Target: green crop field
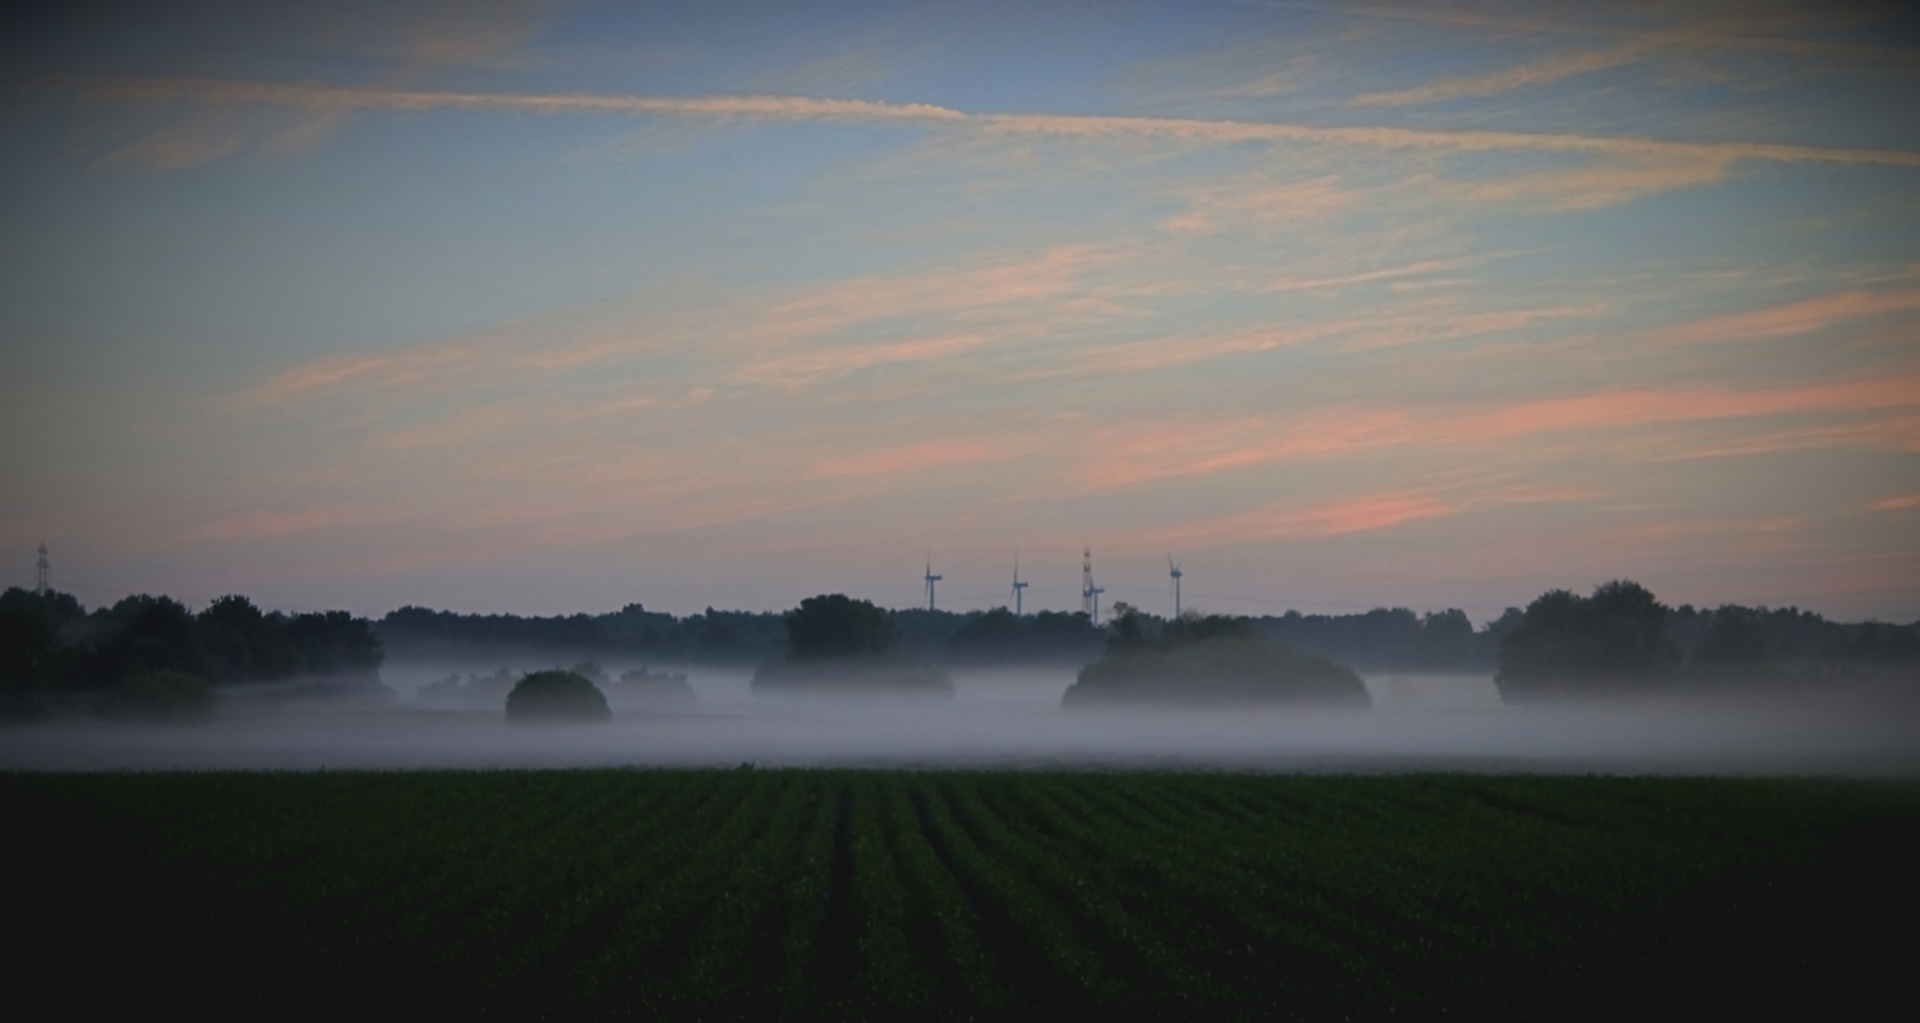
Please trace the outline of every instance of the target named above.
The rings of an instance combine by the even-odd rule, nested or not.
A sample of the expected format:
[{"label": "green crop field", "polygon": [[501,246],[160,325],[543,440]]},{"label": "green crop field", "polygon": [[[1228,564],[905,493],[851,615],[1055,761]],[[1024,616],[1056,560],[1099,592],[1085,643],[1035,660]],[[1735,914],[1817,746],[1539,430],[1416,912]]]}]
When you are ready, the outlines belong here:
[{"label": "green crop field", "polygon": [[10,883],[4,913],[10,997],[79,1012],[172,1003],[226,1013],[426,1012],[438,1015],[749,1018],[1276,1017],[1675,1015],[1743,1010],[1856,1011],[1907,990],[1920,897],[1920,786],[1890,782],[1452,776],[1327,777],[1119,773],[572,771],[0,776]]}]

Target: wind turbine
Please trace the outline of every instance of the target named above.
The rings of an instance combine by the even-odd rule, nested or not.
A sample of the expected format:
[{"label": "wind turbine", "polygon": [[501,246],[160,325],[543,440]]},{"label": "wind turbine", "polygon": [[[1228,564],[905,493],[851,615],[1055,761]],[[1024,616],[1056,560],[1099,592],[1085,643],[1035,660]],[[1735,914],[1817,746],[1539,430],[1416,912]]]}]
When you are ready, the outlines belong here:
[{"label": "wind turbine", "polygon": [[1183,574],[1179,563],[1174,562],[1169,555],[1168,560],[1171,578],[1173,585],[1175,609],[1175,619],[1179,618],[1182,612],[1181,605],[1181,581]]},{"label": "wind turbine", "polygon": [[926,584],[929,612],[935,611],[935,584],[943,579],[943,576],[932,573],[929,558],[927,565],[924,580]]},{"label": "wind turbine", "polygon": [[1031,584],[1020,579],[1018,573],[1018,561],[1016,556],[1013,576],[1012,591],[1016,604],[1016,617],[1023,615],[1022,601],[1023,590]]}]

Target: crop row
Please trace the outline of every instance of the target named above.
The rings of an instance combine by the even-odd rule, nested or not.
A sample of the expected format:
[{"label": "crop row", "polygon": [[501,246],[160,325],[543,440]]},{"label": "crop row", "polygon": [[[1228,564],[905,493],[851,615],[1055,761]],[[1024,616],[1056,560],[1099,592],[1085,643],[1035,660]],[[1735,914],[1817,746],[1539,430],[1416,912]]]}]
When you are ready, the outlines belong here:
[{"label": "crop row", "polygon": [[[612,772],[0,777],[16,866],[38,880],[6,917],[39,957],[21,976],[68,984],[76,975],[140,973],[138,989],[285,1011],[287,1001],[375,1010],[406,1000],[440,1012],[736,1018],[1009,1018],[1091,1008],[1110,1016],[1362,1016],[1405,1011],[1532,1015],[1551,1007],[1624,1008],[1678,978],[1724,1002],[1715,980],[1774,963],[1805,978],[1849,970],[1850,991],[1870,990],[1877,946],[1844,937],[1920,905],[1920,885],[1904,867],[1920,849],[1920,799],[1912,785],[1655,779],[1232,777],[1207,775],[620,771]],[[122,987],[78,984],[79,997],[109,998]],[[182,919],[196,920],[194,942],[180,941]]]}]

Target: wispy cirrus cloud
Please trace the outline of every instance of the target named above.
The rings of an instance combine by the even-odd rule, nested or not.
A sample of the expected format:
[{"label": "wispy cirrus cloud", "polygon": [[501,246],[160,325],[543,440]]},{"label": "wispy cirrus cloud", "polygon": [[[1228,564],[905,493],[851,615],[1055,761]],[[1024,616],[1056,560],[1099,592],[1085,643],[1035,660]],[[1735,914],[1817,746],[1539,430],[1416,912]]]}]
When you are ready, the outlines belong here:
[{"label": "wispy cirrus cloud", "polygon": [[1188,521],[1127,536],[1126,542],[1143,547],[1199,549],[1257,542],[1328,538],[1351,534],[1383,531],[1407,524],[1456,516],[1487,507],[1518,504],[1571,502],[1592,498],[1591,492],[1567,488],[1518,487],[1488,487],[1472,493],[1465,489],[1399,489],[1310,502],[1275,502],[1242,512]]},{"label": "wispy cirrus cloud", "polygon": [[1655,459],[1676,461],[1719,458],[1761,456],[1794,451],[1851,449],[1903,452],[1920,452],[1920,414],[1884,414],[1879,410],[1871,410],[1853,421],[1787,428],[1750,431],[1735,439],[1689,444],[1674,440],[1662,446],[1668,453]]},{"label": "wispy cirrus cloud", "polygon": [[1362,202],[1365,193],[1342,182],[1337,175],[1322,175],[1311,179],[1277,184],[1261,180],[1242,180],[1185,189],[1190,208],[1164,222],[1166,231],[1185,234],[1213,232],[1228,226],[1239,228],[1322,217],[1350,211]]},{"label": "wispy cirrus cloud", "polygon": [[820,460],[811,467],[809,475],[828,478],[892,475],[976,463],[1008,460],[1025,454],[1027,449],[1024,445],[1001,440],[974,439],[932,441],[882,448],[845,457]]},{"label": "wispy cirrus cloud", "polygon": [[39,79],[36,87],[122,101],[265,104],[322,110],[484,110],[546,114],[664,115],[793,121],[948,125],[1009,134],[1066,137],[1137,136],[1190,144],[1317,143],[1392,150],[1448,150],[1458,152],[1553,152],[1645,157],[1813,162],[1920,167],[1920,152],[1735,141],[1684,141],[1569,133],[1426,129],[1385,126],[1343,126],[1189,118],[968,112],[933,104],[779,96],[673,96],[571,93],[525,93],[406,90],[204,78],[48,78]]},{"label": "wispy cirrus cloud", "polygon": [[1437,431],[1440,437],[1459,442],[1481,442],[1542,432],[1629,426],[1663,422],[1682,422],[1920,406],[1920,374],[1903,375],[1750,390],[1711,387],[1618,389],[1595,394],[1534,401],[1459,420]]},{"label": "wispy cirrus cloud", "polygon": [[1813,333],[1864,319],[1920,311],[1920,288],[1877,291],[1854,290],[1818,296],[1755,310],[1726,314],[1672,326],[1655,333],[1656,340],[1674,343],[1696,343],[1763,340]]},{"label": "wispy cirrus cloud", "polygon": [[1512,255],[1507,253],[1489,253],[1466,257],[1420,261],[1395,266],[1381,267],[1328,277],[1304,278],[1284,278],[1273,282],[1264,289],[1269,292],[1281,292],[1332,289],[1341,287],[1407,278],[1426,277],[1476,266]]},{"label": "wispy cirrus cloud", "polygon": [[[1350,17],[1402,21],[1444,26],[1494,29],[1503,34],[1565,35],[1625,39],[1696,48],[1777,53],[1824,57],[1853,62],[1876,62],[1899,66],[1920,65],[1920,52],[1913,49],[1826,41],[1788,35],[1768,35],[1727,31],[1724,21],[1688,25],[1636,24],[1615,19],[1572,19],[1491,13],[1453,5],[1412,7],[1381,5],[1343,5],[1331,8],[1323,4],[1265,0],[1263,6],[1333,11]],[[1582,12],[1605,11],[1604,7],[1584,6]],[[1780,26],[1789,29],[1802,27],[1798,22]]]},{"label": "wispy cirrus cloud", "polygon": [[[1617,389],[1584,395],[1518,402],[1485,411],[1443,414],[1361,407],[1329,407],[1290,421],[1256,418],[1197,424],[1159,423],[1107,434],[1079,478],[1090,487],[1107,488],[1242,469],[1287,459],[1344,456],[1385,448],[1445,449],[1481,446],[1543,435],[1642,428],[1651,425],[1749,419],[1816,413],[1853,413],[1865,410],[1920,408],[1920,374],[1745,391],[1714,387]],[[1816,446],[1883,445],[1913,436],[1880,424],[1813,434],[1803,431],[1776,437],[1770,445],[1738,451],[1716,441],[1707,447],[1718,454],[1752,453]],[[1678,457],[1684,450],[1646,450],[1648,456]]]},{"label": "wispy cirrus cloud", "polygon": [[1869,511],[1884,512],[1904,511],[1920,508],[1920,494],[1907,494],[1873,501],[1867,507]]},{"label": "wispy cirrus cloud", "polygon": [[1724,153],[1638,154],[1583,165],[1471,180],[1424,176],[1419,183],[1441,198],[1491,204],[1537,204],[1554,212],[1576,212],[1600,209],[1651,195],[1718,183],[1726,179],[1738,158]]},{"label": "wispy cirrus cloud", "polygon": [[285,510],[261,509],[219,518],[191,528],[185,533],[185,538],[195,540],[245,540],[270,539],[323,530],[364,521],[367,517],[366,508],[350,505],[327,505]]},{"label": "wispy cirrus cloud", "polygon": [[1492,95],[1520,88],[1542,85],[1637,62],[1663,44],[1655,37],[1636,40],[1604,49],[1555,54],[1537,61],[1489,73],[1448,78],[1409,88],[1365,93],[1348,102],[1356,107],[1401,107],[1441,102],[1462,98]]}]

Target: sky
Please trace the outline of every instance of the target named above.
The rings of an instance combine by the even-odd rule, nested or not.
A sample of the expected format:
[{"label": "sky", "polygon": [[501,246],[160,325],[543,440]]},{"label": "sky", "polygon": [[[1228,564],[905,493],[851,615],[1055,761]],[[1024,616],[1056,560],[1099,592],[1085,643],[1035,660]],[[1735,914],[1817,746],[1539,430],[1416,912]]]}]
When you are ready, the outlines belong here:
[{"label": "sky", "polygon": [[0,584],[31,585],[36,546],[48,544],[56,585],[92,607],[138,591],[378,614],[407,603],[487,613],[787,608],[815,592],[844,592],[898,608],[923,602],[930,563],[942,608],[1005,605],[1017,558],[1029,609],[1079,609],[1083,549],[1108,600],[1170,612],[1169,557],[1182,564],[1185,606],[1234,615],[1460,607],[1481,622],[1550,590],[1634,578],[1670,604],[1799,606],[1844,619],[1920,620],[1920,22],[1900,4],[1501,2],[544,3],[480,0],[462,3],[68,3],[25,16],[0,40]]}]

